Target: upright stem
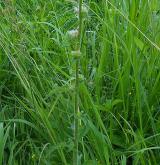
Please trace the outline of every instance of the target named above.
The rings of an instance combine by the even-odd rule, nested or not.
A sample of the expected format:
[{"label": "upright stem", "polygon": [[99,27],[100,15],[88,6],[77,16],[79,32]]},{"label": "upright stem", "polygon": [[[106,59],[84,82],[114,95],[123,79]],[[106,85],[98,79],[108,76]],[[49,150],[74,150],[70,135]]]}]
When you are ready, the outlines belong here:
[{"label": "upright stem", "polygon": [[78,74],[79,66],[79,61],[77,58],[76,65],[76,75],[75,90],[75,102],[74,117],[74,144],[73,159],[73,165],[78,165],[78,140],[79,124],[78,114],[79,108],[79,98],[78,100],[79,94],[79,88],[78,90],[79,86],[79,78]]},{"label": "upright stem", "polygon": [[[76,78],[75,83],[75,101],[74,118],[74,143],[73,160],[73,165],[78,165],[78,149],[79,135],[78,137],[79,131],[79,121],[78,117],[79,107],[79,58],[77,58],[76,61],[76,75],[75,80]],[[81,43],[82,27],[82,11],[81,13],[82,9],[82,4],[83,0],[79,0],[79,25],[78,32],[79,30],[78,37],[78,42],[79,40],[78,47],[78,52],[82,52],[80,51],[81,47]]]}]

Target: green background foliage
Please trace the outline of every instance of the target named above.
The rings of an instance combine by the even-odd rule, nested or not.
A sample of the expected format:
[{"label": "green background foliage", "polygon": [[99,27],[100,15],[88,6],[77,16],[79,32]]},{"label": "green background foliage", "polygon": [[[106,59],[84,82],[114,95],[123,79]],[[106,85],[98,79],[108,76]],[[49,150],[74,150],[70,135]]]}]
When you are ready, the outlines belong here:
[{"label": "green background foliage", "polygon": [[[79,158],[79,164],[86,165],[125,165],[129,164],[138,165],[157,165],[160,161],[160,84],[160,2],[157,0],[112,0],[108,1],[104,0],[86,0],[85,3],[89,10],[88,14],[83,23],[83,38],[82,53],[79,70],[80,74],[79,97],[80,103]],[[73,140],[73,114],[74,110],[75,58],[71,55],[71,51],[74,44],[67,36],[67,31],[76,28],[78,24],[78,20],[73,10],[73,3],[62,0],[5,0],[0,2],[0,164],[17,165],[52,165],[72,164]]]}]

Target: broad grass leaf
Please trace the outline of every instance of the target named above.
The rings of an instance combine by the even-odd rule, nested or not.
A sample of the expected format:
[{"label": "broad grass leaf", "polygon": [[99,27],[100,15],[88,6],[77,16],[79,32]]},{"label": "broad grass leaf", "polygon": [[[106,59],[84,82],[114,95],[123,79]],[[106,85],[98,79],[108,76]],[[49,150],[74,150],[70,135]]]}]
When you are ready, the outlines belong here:
[{"label": "broad grass leaf", "polygon": [[144,42],[143,44],[142,40],[138,39],[140,38],[134,37],[134,41],[137,47],[142,51],[144,47]]}]

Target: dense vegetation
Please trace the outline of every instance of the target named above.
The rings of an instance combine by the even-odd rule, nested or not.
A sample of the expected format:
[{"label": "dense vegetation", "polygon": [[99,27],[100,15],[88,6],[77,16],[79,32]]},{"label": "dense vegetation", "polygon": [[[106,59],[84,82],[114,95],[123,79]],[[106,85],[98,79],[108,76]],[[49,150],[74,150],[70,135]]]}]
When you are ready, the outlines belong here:
[{"label": "dense vegetation", "polygon": [[[83,20],[82,43],[79,67],[79,91],[78,89],[79,109],[78,115],[79,121],[79,165],[125,165],[129,164],[138,165],[158,165],[160,161],[160,0],[86,0],[84,4],[88,10],[88,13]],[[68,0],[4,0],[0,2],[0,164],[7,165],[68,165],[73,164],[73,156],[74,142],[73,137],[74,121],[75,87],[76,57],[71,52],[76,41],[69,38],[68,31],[77,28],[78,24],[78,19],[73,9],[77,4]]]}]

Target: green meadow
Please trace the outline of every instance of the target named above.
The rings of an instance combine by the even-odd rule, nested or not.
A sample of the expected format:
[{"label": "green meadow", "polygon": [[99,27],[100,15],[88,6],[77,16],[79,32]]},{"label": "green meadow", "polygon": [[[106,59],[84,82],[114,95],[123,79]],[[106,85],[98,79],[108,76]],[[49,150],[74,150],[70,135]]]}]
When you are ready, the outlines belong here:
[{"label": "green meadow", "polygon": [[41,0],[0,0],[0,165],[160,165],[160,0],[155,0]]}]

